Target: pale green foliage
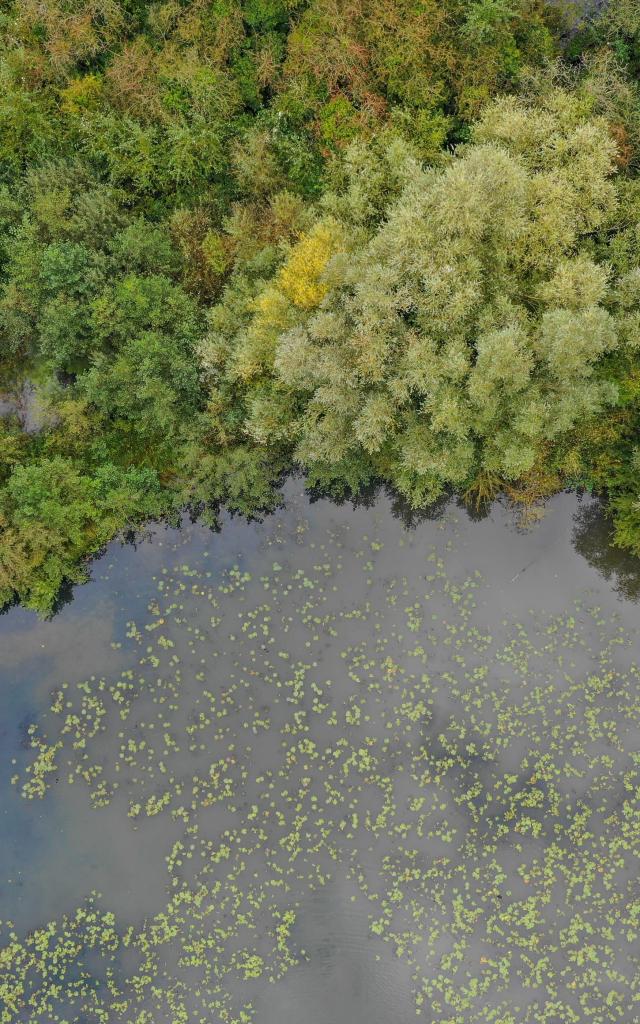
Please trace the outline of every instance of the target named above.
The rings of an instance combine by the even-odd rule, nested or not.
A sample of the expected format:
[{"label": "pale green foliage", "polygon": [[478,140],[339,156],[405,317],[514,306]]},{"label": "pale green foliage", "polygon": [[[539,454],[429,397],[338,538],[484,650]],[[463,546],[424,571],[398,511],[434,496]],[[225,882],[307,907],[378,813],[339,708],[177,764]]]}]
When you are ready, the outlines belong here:
[{"label": "pale green foliage", "polygon": [[[238,309],[238,286],[232,287],[212,321],[212,330],[204,348],[205,364],[219,353],[213,393],[224,378],[247,382],[245,432],[261,445],[290,436],[300,463],[338,478],[348,461],[387,478],[417,503],[434,499],[446,485],[459,485],[483,470],[514,480],[530,471],[548,447],[616,398],[615,387],[594,372],[599,360],[626,339],[619,307],[612,299],[618,284],[611,269],[596,262],[593,236],[613,221],[618,201],[613,173],[616,150],[605,121],[591,113],[586,100],[556,90],[534,104],[510,97],[492,103],[475,126],[470,142],[439,167],[422,168],[405,146],[392,144],[377,162],[359,143],[345,158],[336,192],[325,199],[319,217],[333,240],[332,254],[315,279],[313,301],[295,305],[282,286],[289,265],[296,267],[305,238],[285,257],[284,268]],[[620,286],[628,297],[626,316],[639,307],[632,279]]]}]

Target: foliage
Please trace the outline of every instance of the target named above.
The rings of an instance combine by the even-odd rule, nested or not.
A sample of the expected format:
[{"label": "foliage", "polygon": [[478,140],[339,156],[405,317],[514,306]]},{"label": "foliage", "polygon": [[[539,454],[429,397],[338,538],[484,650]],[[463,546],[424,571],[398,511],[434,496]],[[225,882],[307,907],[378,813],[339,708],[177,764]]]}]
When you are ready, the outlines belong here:
[{"label": "foliage", "polygon": [[[407,149],[393,144],[385,155],[391,181],[383,203],[368,216],[370,180],[355,148],[338,192],[326,196],[316,227],[293,246],[275,276],[253,298],[248,291],[242,319],[222,313],[225,306],[237,310],[237,289],[231,288],[213,318],[203,358],[219,377],[240,383],[247,417],[242,429],[260,443],[295,440],[295,458],[315,474],[341,476],[349,463],[358,465],[358,477],[383,476],[417,505],[434,500],[446,486],[468,487],[480,474],[516,481],[567,448],[577,427],[618,401],[618,387],[596,370],[607,354],[634,347],[622,326],[638,313],[635,294],[624,314],[615,301],[624,279],[614,277],[593,246],[594,237],[616,220],[620,199],[613,179],[616,148],[606,122],[577,97],[555,89],[534,103],[510,98],[493,102],[473,128],[471,140],[441,167],[422,167]],[[305,285],[311,239],[331,236],[332,250],[312,288]]]},{"label": "foliage", "polygon": [[0,553],[0,600],[7,602],[15,592],[26,605],[44,613],[50,612],[62,583],[66,580],[79,581],[86,577],[86,570],[78,561],[79,557],[96,551],[129,521],[160,514],[164,509],[155,474],[151,470],[138,469],[126,471],[105,464],[91,477],[81,474],[71,461],[58,456],[31,464],[17,466],[12,472],[2,493],[1,516],[4,540]]},{"label": "foliage", "polygon": [[[9,0],[0,25],[0,387],[11,409],[29,381],[48,410],[35,427],[23,418],[2,420],[0,487],[21,467],[47,475],[50,459],[66,460],[69,502],[84,505],[86,483],[108,473],[152,472],[165,508],[184,502],[211,510],[222,500],[245,512],[271,506],[279,474],[295,462],[305,465],[311,483],[343,494],[381,476],[421,505],[450,485],[477,495],[503,487],[528,501],[570,481],[610,491],[622,542],[636,546],[634,446],[637,442],[635,300],[617,299],[623,279],[635,271],[640,205],[634,178],[640,144],[640,106],[636,84],[638,20],[634,3],[621,2],[588,19],[546,0],[383,0],[304,0],[192,0],[187,4],[81,0]],[[45,580],[41,561],[13,543],[9,524],[0,533],[6,595],[42,585],[49,607],[58,573]],[[42,520],[39,551],[64,549],[70,577],[74,561],[95,548],[88,532],[59,536]],[[104,540],[115,523],[98,502],[92,514]],[[132,521],[148,514],[143,498],[138,508],[125,503]],[[2,492],[2,505],[17,515],[17,500]]]}]

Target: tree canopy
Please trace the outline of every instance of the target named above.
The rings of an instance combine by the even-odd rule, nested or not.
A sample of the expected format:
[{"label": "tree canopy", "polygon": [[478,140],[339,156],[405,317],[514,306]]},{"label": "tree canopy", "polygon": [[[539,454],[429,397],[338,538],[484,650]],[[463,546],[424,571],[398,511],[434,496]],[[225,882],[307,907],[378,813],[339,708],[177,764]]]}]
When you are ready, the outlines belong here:
[{"label": "tree canopy", "polygon": [[433,501],[447,486],[472,487],[477,478],[515,482],[547,465],[575,478],[583,468],[576,429],[619,401],[619,386],[598,369],[612,352],[632,356],[636,337],[624,330],[637,300],[629,289],[637,269],[616,276],[593,242],[617,222],[621,205],[615,177],[616,145],[605,119],[567,91],[553,90],[536,103],[507,96],[492,102],[472,128],[470,141],[437,166],[423,166],[405,146],[390,142],[377,165],[386,165],[388,186],[381,204],[366,194],[372,181],[366,164],[376,158],[356,144],[346,153],[340,190],[324,195],[315,224],[291,247],[273,277],[252,289],[246,276],[233,284],[210,316],[210,331],[201,349],[216,407],[241,400],[246,410],[241,429],[260,445],[295,439],[294,456],[320,482],[385,478],[418,505]]},{"label": "tree canopy", "polygon": [[638,283],[640,106],[635,78],[639,24],[634,4],[620,3],[585,18],[573,6],[529,0],[383,1],[255,0],[173,3],[14,0],[6,5],[0,27],[0,321],[0,595],[49,612],[62,582],[83,576],[82,561],[124,526],[186,507],[212,515],[220,501],[247,514],[270,506],[282,472],[302,465],[311,484],[342,492],[381,479],[422,507],[451,487],[477,503],[503,490],[526,504],[569,483],[608,493],[618,542],[640,553],[638,474]]}]

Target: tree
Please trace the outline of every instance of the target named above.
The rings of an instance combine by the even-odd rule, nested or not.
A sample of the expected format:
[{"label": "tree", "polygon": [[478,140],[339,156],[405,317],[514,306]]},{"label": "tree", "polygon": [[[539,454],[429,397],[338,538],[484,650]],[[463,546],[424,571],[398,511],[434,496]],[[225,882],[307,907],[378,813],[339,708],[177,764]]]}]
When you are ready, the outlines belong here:
[{"label": "tree", "polygon": [[114,433],[116,444],[138,454],[144,463],[162,466],[184,423],[194,416],[201,401],[200,382],[194,351],[199,332],[199,315],[196,305],[180,287],[161,275],[141,276],[132,273],[101,294],[94,304],[92,320],[92,334],[96,348],[92,364],[78,379],[78,390],[98,414],[104,426]]},{"label": "tree", "polygon": [[160,495],[157,478],[150,470],[123,470],[106,465],[92,475],[83,473],[68,459],[55,457],[15,467],[0,495],[0,603],[4,604],[16,595],[27,605],[43,613],[50,613],[61,585],[66,580],[78,582],[86,577],[86,568],[79,563],[82,557],[97,550],[120,529],[143,516],[158,514],[166,508]]},{"label": "tree", "polygon": [[472,137],[445,166],[421,168],[406,150],[387,156],[387,167],[394,168],[386,207],[372,209],[378,226],[365,222],[357,147],[339,193],[327,198],[316,226],[293,246],[280,269],[246,304],[230,335],[214,329],[204,347],[205,359],[218,352],[218,375],[241,384],[247,416],[243,431],[257,442],[280,444],[285,437],[295,441],[295,457],[319,479],[339,479],[343,472],[383,476],[418,505],[434,499],[448,486],[468,486],[480,473],[517,481],[570,436],[575,427],[616,400],[616,387],[595,372],[600,360],[619,345],[619,321],[610,308],[614,285],[606,265],[595,262],[592,237],[615,217],[618,199],[613,177],[616,148],[605,122],[569,93],[554,91],[535,104],[507,97],[490,105],[473,128]]}]

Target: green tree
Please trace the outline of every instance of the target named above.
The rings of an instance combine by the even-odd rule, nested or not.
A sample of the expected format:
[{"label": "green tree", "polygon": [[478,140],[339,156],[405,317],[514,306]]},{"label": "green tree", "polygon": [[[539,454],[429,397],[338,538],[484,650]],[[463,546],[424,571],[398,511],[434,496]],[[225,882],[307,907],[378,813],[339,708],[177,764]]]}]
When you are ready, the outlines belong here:
[{"label": "green tree", "polygon": [[618,199],[613,176],[616,149],[605,122],[567,92],[554,91],[535,104],[504,98],[489,106],[474,127],[471,140],[445,166],[421,168],[407,151],[397,149],[386,157],[390,182],[385,209],[368,205],[356,149],[340,192],[324,201],[327,212],[291,250],[274,278],[246,302],[243,316],[230,317],[230,334],[218,314],[203,353],[214,379],[221,374],[238,385],[248,415],[243,430],[259,444],[295,442],[295,456],[318,480],[337,480],[348,470],[351,479],[383,476],[418,505],[435,499],[446,486],[468,486],[480,473],[515,482],[533,469],[552,447],[566,444],[576,426],[617,400],[616,386],[595,372],[601,358],[619,346],[619,323],[609,307],[614,284],[607,267],[594,261],[592,238],[615,218]]},{"label": "green tree", "polygon": [[80,581],[86,578],[87,569],[79,560],[96,551],[120,529],[129,523],[164,510],[156,476],[149,470],[123,471],[112,466],[104,466],[93,475],[84,474],[68,459],[55,457],[38,463],[16,466],[0,494],[0,602],[5,603],[15,596],[28,606],[44,614],[51,611],[60,588],[65,580]]}]

